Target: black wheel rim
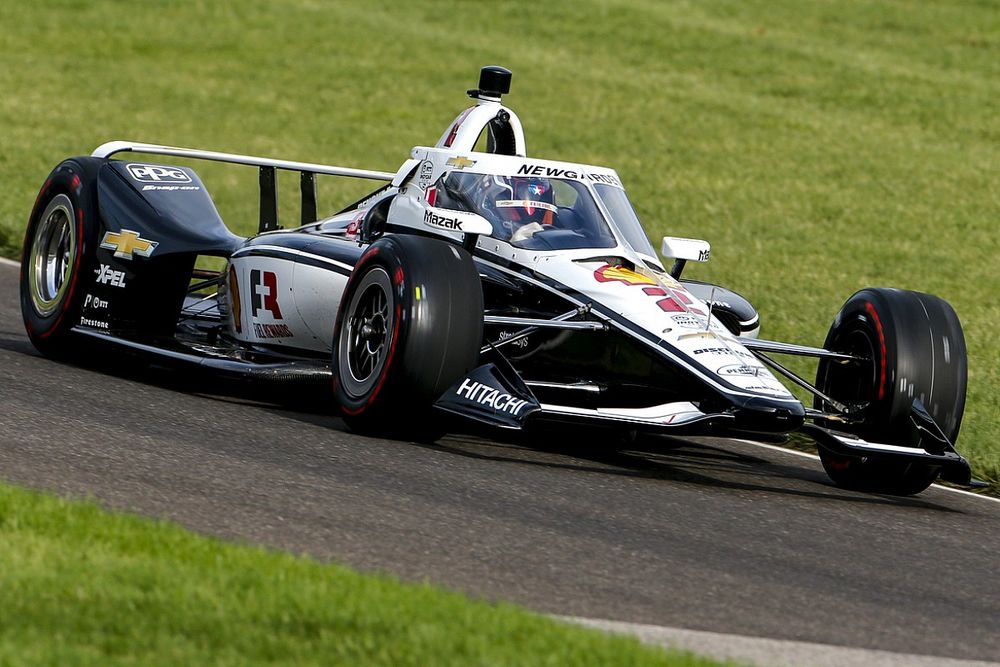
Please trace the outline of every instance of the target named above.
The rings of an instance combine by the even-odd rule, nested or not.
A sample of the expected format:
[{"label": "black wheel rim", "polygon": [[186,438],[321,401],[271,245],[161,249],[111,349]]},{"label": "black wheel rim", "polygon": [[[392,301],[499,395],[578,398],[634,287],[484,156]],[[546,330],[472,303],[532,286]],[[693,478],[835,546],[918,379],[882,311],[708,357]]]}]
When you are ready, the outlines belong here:
[{"label": "black wheel rim", "polygon": [[45,209],[36,228],[31,247],[29,263],[29,273],[30,289],[33,307],[40,316],[47,317],[56,311],[67,289],[78,242],[74,225],[74,209],[71,200],[63,193],[54,198]]},{"label": "black wheel rim", "polygon": [[855,328],[846,332],[830,346],[831,350],[853,355],[862,359],[841,365],[831,363],[827,367],[827,375],[824,385],[825,391],[832,397],[848,405],[869,404],[876,398],[877,371],[874,360],[875,351],[868,335],[860,329]]},{"label": "black wheel rim", "polygon": [[347,394],[356,398],[364,397],[372,391],[384,371],[391,343],[395,320],[392,303],[392,292],[391,281],[386,271],[380,267],[374,267],[363,277],[348,306],[344,328],[338,344],[338,359],[342,384]]}]

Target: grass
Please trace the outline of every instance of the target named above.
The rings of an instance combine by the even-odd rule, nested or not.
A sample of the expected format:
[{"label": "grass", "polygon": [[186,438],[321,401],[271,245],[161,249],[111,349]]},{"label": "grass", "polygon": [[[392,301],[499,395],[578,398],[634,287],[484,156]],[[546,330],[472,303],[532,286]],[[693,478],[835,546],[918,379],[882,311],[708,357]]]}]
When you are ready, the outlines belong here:
[{"label": "grass", "polygon": [[656,650],[628,637],[607,635],[534,615],[512,605],[475,601],[425,585],[401,583],[386,576],[363,575],[336,565],[197,536],[171,524],[105,512],[91,503],[65,501],[0,485],[0,658],[1,665],[53,664],[64,665],[361,665],[670,665],[678,667],[710,667],[720,664],[686,654]]}]

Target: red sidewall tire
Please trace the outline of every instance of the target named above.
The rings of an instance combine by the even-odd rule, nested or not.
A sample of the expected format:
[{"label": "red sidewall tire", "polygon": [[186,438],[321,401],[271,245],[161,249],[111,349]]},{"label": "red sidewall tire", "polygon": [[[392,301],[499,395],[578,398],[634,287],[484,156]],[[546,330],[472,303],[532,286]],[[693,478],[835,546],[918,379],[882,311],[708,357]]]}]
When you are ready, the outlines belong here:
[{"label": "red sidewall tire", "polygon": [[[964,410],[967,381],[967,363],[964,336],[957,315],[948,303],[936,296],[911,291],[881,288],[865,288],[848,299],[835,320],[824,345],[826,349],[854,354],[869,359],[867,363],[842,365],[822,360],[817,373],[817,387],[835,399],[848,404],[867,404],[862,420],[854,425],[829,425],[875,442],[913,446],[910,413],[913,401],[918,398],[952,442],[957,438]],[[904,495],[921,492],[937,478],[938,468],[934,466],[834,455],[821,449],[820,455],[828,475],[840,486]],[[814,406],[825,411],[830,408],[817,398]]]},{"label": "red sidewall tire", "polygon": [[345,289],[333,337],[333,372],[334,394],[344,419],[354,430],[383,433],[413,431],[411,421],[429,422],[432,416],[427,413],[435,399],[476,365],[482,340],[483,300],[479,274],[469,253],[451,243],[418,236],[397,234],[379,238],[360,258]]},{"label": "red sidewall tire", "polygon": [[[95,266],[100,224],[97,200],[97,176],[103,160],[87,157],[66,160],[54,169],[40,190],[29,219],[22,251],[20,279],[20,303],[25,328],[31,342],[42,353],[51,356],[60,356],[72,351],[71,329],[78,324],[83,299]],[[69,236],[65,244],[56,238],[63,227]]]}]

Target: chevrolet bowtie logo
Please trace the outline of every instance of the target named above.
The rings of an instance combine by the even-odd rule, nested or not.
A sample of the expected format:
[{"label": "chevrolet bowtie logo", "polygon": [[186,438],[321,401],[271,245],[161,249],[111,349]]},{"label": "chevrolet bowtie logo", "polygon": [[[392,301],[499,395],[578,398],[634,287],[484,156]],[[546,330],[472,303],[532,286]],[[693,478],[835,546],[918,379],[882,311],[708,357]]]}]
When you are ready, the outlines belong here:
[{"label": "chevrolet bowtie logo", "polygon": [[158,242],[142,239],[138,233],[130,230],[123,229],[120,233],[106,232],[100,245],[102,248],[115,251],[113,256],[123,259],[132,259],[134,254],[144,257],[149,257],[157,246]]},{"label": "chevrolet bowtie logo", "polygon": [[447,160],[446,165],[454,167],[460,169],[473,166],[476,162],[475,160],[471,160],[467,158],[463,157],[454,157]]}]

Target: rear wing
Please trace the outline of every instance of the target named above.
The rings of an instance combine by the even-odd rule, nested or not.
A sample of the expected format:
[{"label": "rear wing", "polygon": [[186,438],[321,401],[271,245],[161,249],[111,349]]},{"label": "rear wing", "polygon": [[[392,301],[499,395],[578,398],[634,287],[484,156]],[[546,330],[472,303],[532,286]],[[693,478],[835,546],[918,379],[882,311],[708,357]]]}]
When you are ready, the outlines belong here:
[{"label": "rear wing", "polygon": [[[316,175],[341,176],[391,182],[397,177],[394,173],[274,159],[219,152],[126,141],[112,141],[102,145],[93,151],[92,157],[107,158],[120,152],[132,152],[255,166],[259,168],[260,201],[258,234],[278,228],[277,170],[298,171],[300,175],[301,209],[301,219],[303,226],[317,219]],[[400,170],[407,170],[412,166],[407,163]]]}]

